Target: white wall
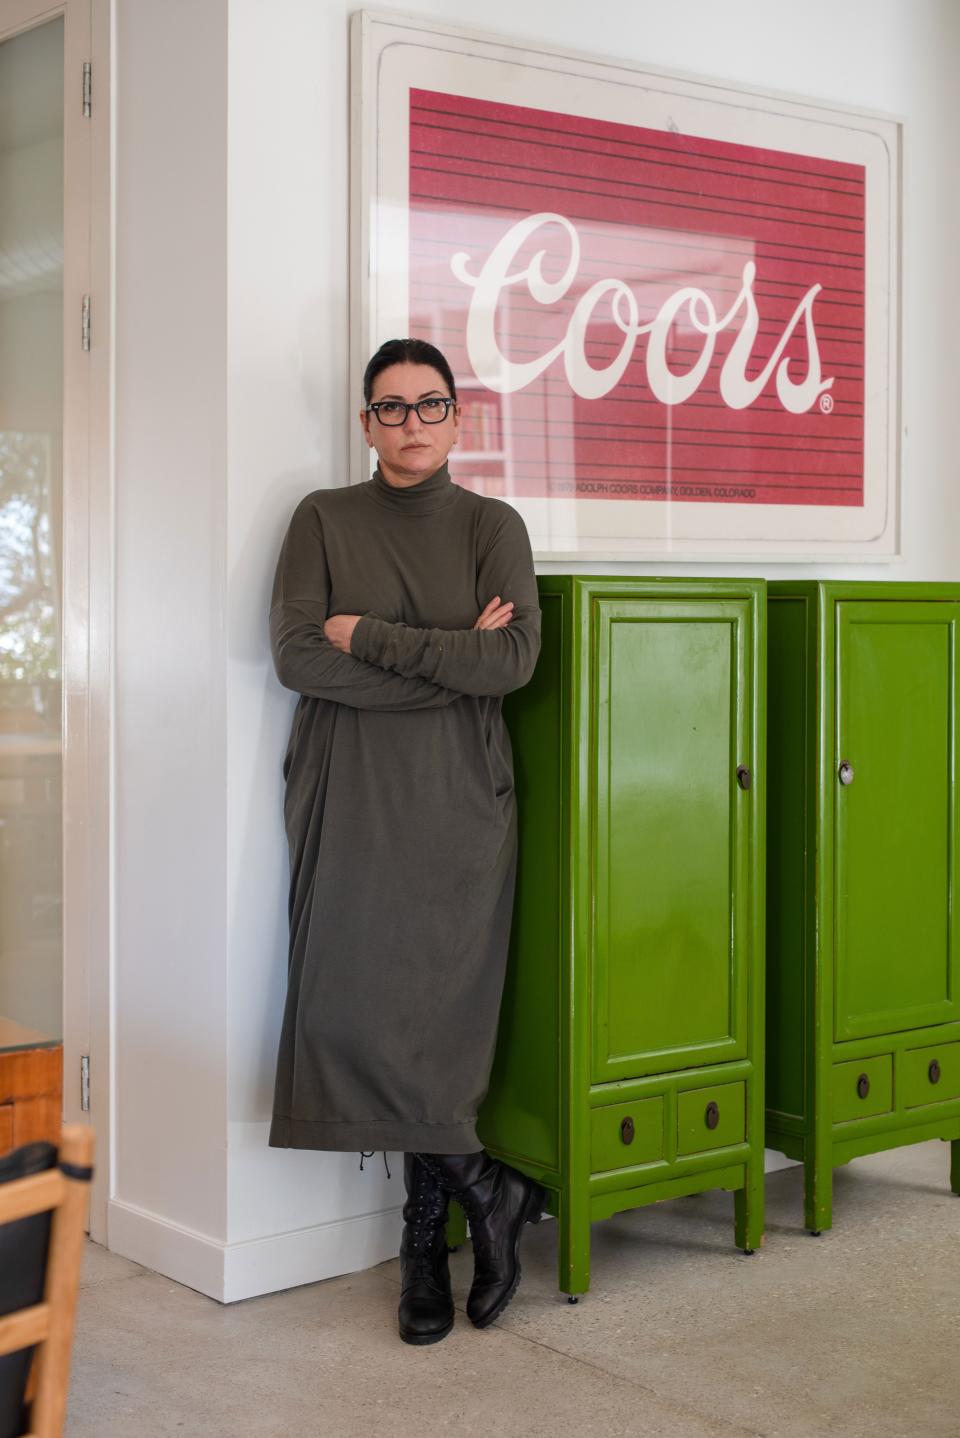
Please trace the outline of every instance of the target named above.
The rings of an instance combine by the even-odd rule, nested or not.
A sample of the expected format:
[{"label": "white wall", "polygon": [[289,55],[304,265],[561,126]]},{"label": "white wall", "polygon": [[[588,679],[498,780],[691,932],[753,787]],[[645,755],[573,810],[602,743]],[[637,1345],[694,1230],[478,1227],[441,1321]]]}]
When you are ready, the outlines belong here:
[{"label": "white wall", "polygon": [[[396,1253],[402,1192],[399,1154],[388,1181],[379,1153],[359,1171],[359,1155],[267,1149],[275,1051],[286,981],[286,867],[280,763],[295,699],[272,676],[265,634],[269,587],[281,535],[296,501],[314,486],[346,483],[347,432],[359,400],[359,375],[348,375],[348,0],[272,0],[229,0],[229,49],[224,51],[223,4],[123,0],[119,52],[120,155],[119,170],[118,490],[119,496],[117,1019],[118,1201],[158,1217],[110,1228],[131,1255],[227,1300],[359,1268]],[[834,574],[890,573],[899,578],[960,578],[957,484],[960,410],[950,390],[958,365],[960,189],[953,151],[960,111],[951,83],[960,50],[960,18],[952,0],[724,0],[621,0],[562,8],[545,0],[486,0],[482,26],[492,32],[897,113],[906,119],[903,327],[903,561],[885,569],[833,569]],[[798,566],[669,566],[611,565],[617,572],[816,573]],[[141,1060],[185,1059],[173,1082],[185,1109],[150,1088]],[[158,104],[157,55],[177,52],[177,107]],[[433,3],[436,19],[471,26],[477,9],[466,0]],[[162,1163],[146,1156],[138,1125],[156,1122]],[[213,1157],[208,1179],[199,1164],[204,1143]],[[226,226],[222,189],[227,121]]]},{"label": "white wall", "polygon": [[226,1233],[226,864],[226,517],[227,513],[226,352],[226,0],[158,5],[148,0],[124,0],[116,15],[116,496],[113,1088],[115,1111],[109,1246],[209,1292],[219,1283],[220,1248]]}]

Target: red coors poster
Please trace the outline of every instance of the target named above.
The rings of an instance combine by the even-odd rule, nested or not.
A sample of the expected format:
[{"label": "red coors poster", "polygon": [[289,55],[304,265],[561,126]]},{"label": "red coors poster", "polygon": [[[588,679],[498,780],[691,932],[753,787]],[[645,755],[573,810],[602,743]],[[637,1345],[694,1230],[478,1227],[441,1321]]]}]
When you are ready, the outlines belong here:
[{"label": "red coors poster", "polygon": [[377,125],[368,139],[378,181],[368,185],[361,219],[369,223],[370,283],[364,302],[368,348],[401,331],[427,337],[448,355],[457,378],[464,423],[450,471],[460,484],[505,498],[523,512],[539,558],[626,558],[664,554],[876,558],[896,551],[896,375],[895,312],[896,248],[891,242],[895,147],[874,121],[801,116],[799,103],[721,103],[711,87],[657,77],[654,95],[636,76],[585,62],[575,81],[541,55],[522,86],[514,70],[480,54],[387,45],[378,68]]}]

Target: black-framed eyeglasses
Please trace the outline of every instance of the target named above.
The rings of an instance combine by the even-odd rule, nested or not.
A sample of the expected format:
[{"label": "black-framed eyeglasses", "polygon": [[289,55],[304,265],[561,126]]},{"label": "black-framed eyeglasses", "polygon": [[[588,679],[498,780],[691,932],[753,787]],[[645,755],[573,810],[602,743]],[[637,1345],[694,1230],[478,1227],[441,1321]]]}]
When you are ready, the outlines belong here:
[{"label": "black-framed eyeglasses", "polygon": [[389,426],[399,426],[404,424],[410,409],[415,410],[420,420],[426,424],[439,423],[446,419],[449,409],[457,402],[450,397],[431,396],[411,404],[399,400],[389,399],[366,405],[366,412],[375,414],[380,423]]}]

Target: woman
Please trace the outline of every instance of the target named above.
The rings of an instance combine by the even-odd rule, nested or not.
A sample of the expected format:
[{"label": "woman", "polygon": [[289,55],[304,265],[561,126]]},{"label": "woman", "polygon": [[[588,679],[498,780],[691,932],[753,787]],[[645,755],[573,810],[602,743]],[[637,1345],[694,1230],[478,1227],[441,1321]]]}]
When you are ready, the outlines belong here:
[{"label": "woman", "polygon": [[422,340],[402,339],[385,343],[366,366],[360,422],[380,464],[368,482],[311,492],[297,505],[281,549],[269,612],[272,654],[280,682],[299,693],[284,764],[285,816],[291,867],[288,991],[278,1055],[271,1147],[404,1150],[405,1191],[399,1326],[404,1341],[427,1344],[445,1336],[453,1322],[445,1229],[449,1194],[458,1196],[470,1218],[476,1270],[466,1311],[482,1327],[500,1314],[519,1283],[519,1240],[524,1221],[538,1221],[547,1196],[541,1185],[485,1153],[474,1126],[492,1066],[512,918],[517,843],[512,754],[500,697],[530,680],[539,653],[541,616],[529,538],[519,513],[505,502],[468,491],[451,481],[446,459],[460,432],[454,377],[443,354]]}]

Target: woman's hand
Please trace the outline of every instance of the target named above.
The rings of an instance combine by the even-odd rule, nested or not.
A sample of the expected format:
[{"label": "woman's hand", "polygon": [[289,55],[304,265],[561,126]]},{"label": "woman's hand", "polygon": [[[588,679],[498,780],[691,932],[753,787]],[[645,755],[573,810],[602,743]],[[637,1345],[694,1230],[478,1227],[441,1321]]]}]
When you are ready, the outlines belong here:
[{"label": "woman's hand", "polygon": [[500,596],[496,594],[493,599],[487,604],[472,627],[480,629],[497,629],[507,624],[513,616],[513,601],[508,601],[502,605],[499,604]]},{"label": "woman's hand", "polygon": [[352,633],[356,624],[361,616],[357,615],[334,615],[326,620],[323,627],[325,636],[334,647],[346,653],[350,653]]},{"label": "woman's hand", "polygon": [[[361,615],[333,615],[326,620],[323,627],[325,636],[334,647],[346,653],[351,653],[352,632]],[[500,605],[500,596],[496,595],[484,608],[472,628],[496,629],[508,624],[513,616],[513,600]]]}]

